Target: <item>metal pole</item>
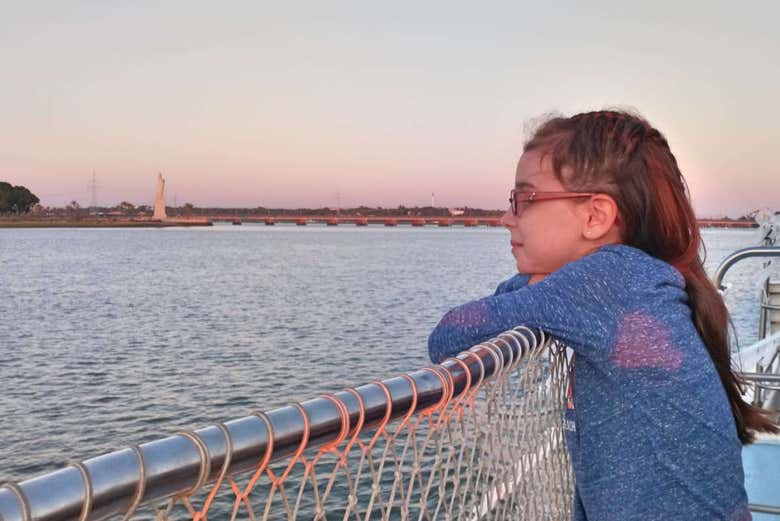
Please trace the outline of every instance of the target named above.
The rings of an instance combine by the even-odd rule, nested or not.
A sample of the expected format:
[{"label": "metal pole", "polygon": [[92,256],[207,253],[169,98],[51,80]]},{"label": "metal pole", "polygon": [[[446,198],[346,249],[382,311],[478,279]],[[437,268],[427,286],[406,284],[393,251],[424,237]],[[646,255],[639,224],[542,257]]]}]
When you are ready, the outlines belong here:
[{"label": "metal pole", "polygon": [[765,505],[759,504],[749,504],[749,510],[753,512],[760,513],[774,514],[775,515],[780,516],[780,507],[776,506]]},{"label": "metal pole", "polygon": [[[307,417],[305,421],[298,406],[286,406],[266,413],[267,425],[262,413],[158,440],[89,459],[76,466],[65,468],[16,484],[7,484],[0,488],[0,521],[97,521],[126,512],[134,503],[142,505],[187,493],[197,485],[215,481],[220,475],[230,446],[230,463],[227,473],[232,475],[253,470],[264,457],[271,438],[273,442],[272,461],[291,455],[298,449],[304,436],[306,422],[310,426],[307,447],[312,448],[336,439],[342,427],[342,417],[338,407],[328,398],[316,398],[299,404]],[[365,412],[364,427],[371,427],[383,419],[389,406],[393,420],[408,414],[416,387],[416,412],[439,402],[443,398],[444,387],[436,372],[452,382],[455,398],[466,390],[467,368],[473,383],[496,376],[504,366],[546,342],[543,335],[522,327],[498,336],[502,341],[492,340],[492,346],[480,345],[468,350],[477,355],[462,353],[457,356],[467,367],[450,359],[430,370],[419,370],[408,374],[414,382],[415,389],[404,376],[381,381],[390,393],[391,401],[389,405],[382,385],[375,383],[355,388],[362,400]],[[333,395],[347,407],[351,429],[356,427],[360,414],[360,402],[351,392],[343,391]]]},{"label": "metal pole", "polygon": [[770,373],[760,373],[752,372],[750,373],[739,373],[739,376],[743,379],[748,381],[761,382],[767,382],[780,383],[780,374]]},{"label": "metal pole", "polygon": [[766,307],[769,301],[769,292],[770,278],[768,275],[764,281],[762,292],[762,300],[759,313],[759,326],[758,339],[763,340],[766,336],[766,326],[768,314]]}]

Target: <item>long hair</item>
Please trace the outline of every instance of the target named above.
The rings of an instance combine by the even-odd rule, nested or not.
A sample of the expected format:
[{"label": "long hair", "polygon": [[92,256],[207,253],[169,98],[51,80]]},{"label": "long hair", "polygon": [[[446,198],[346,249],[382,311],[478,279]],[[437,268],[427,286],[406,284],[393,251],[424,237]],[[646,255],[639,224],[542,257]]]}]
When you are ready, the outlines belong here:
[{"label": "long hair", "polygon": [[773,423],[767,412],[743,401],[740,390],[742,383],[731,367],[729,340],[729,314],[722,298],[706,274],[700,254],[702,245],[698,226],[684,179],[665,137],[642,118],[625,112],[599,111],[579,114],[569,118],[557,117],[544,122],[525,145],[524,151],[537,150],[550,155],[556,177],[569,190],[609,193],[617,203],[622,241],[672,265],[684,277],[694,324],[707,348],[724,388],[731,407],[740,441],[745,445],[753,442],[757,431],[778,432],[778,426]]}]

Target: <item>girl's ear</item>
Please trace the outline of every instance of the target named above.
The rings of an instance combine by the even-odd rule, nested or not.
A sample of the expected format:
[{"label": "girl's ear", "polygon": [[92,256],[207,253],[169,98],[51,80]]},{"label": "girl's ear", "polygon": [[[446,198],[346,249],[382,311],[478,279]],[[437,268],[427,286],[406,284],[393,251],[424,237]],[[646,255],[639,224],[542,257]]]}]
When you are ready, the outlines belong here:
[{"label": "girl's ear", "polygon": [[611,241],[619,237],[618,216],[618,208],[616,203],[610,195],[606,194],[596,194],[591,197],[585,206],[585,212],[583,224],[583,234],[586,239],[595,240],[606,238]]}]

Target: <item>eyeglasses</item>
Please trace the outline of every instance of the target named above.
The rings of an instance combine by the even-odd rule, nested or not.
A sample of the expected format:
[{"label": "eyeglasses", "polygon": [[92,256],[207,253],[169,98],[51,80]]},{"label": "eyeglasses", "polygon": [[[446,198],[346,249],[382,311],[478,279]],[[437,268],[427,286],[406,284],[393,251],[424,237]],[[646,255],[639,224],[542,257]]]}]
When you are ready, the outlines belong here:
[{"label": "eyeglasses", "polygon": [[514,189],[510,191],[509,203],[513,216],[518,216],[522,211],[521,204],[544,201],[563,199],[585,198],[595,195],[594,193],[584,192],[548,191],[518,191]]}]

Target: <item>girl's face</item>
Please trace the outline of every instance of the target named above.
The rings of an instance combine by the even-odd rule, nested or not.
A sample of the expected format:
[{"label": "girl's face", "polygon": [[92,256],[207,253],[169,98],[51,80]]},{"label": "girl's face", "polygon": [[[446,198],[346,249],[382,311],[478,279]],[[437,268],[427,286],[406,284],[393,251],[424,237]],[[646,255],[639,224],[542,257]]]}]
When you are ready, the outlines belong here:
[{"label": "girl's face", "polygon": [[[518,271],[525,274],[540,275],[533,282],[592,251],[592,241],[588,240],[586,207],[588,197],[572,199],[560,199],[520,202],[515,216],[510,208],[502,217],[501,222],[509,230],[512,253],[516,260]],[[530,192],[564,192],[568,191],[555,176],[552,166],[552,161],[549,155],[543,157],[539,151],[530,151],[522,154],[517,167],[515,181],[515,190]]]}]

